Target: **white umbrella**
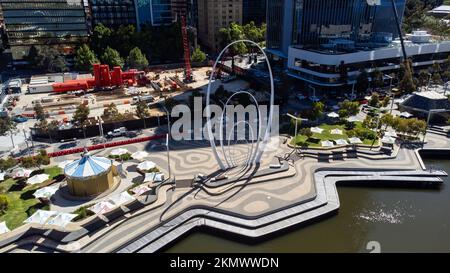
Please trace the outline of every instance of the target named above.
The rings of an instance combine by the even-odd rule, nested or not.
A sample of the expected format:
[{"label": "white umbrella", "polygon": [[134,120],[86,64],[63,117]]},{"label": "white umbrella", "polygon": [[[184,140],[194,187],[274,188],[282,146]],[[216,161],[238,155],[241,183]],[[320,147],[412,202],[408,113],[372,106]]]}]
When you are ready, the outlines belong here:
[{"label": "white umbrella", "polygon": [[112,210],[115,206],[111,203],[106,201],[102,201],[102,202],[97,203],[94,205],[88,208],[88,209],[96,214],[102,214]]},{"label": "white umbrella", "polygon": [[7,173],[3,172],[1,173],[0,174],[0,181],[4,181],[5,179],[5,174]]},{"label": "white umbrella", "polygon": [[64,169],[68,164],[73,162],[73,160],[66,160],[64,161],[59,163],[58,166],[59,168]]},{"label": "white umbrella", "polygon": [[10,231],[5,222],[1,222],[0,225],[0,234],[4,234],[5,233],[10,232]]},{"label": "white umbrella", "polygon": [[385,134],[383,135],[395,138],[398,137],[397,133],[395,131],[391,131],[389,132],[385,132]]},{"label": "white umbrella", "polygon": [[164,175],[161,173],[157,173],[153,172],[151,173],[147,173],[145,174],[144,183],[149,182],[162,182],[164,179]]},{"label": "white umbrella", "polygon": [[146,171],[152,169],[156,167],[156,164],[154,162],[150,161],[145,161],[137,165],[137,167],[139,170]]},{"label": "white umbrella", "polygon": [[401,112],[400,115],[400,117],[409,118],[413,116],[413,115],[405,111],[406,112]]},{"label": "white umbrella", "polygon": [[128,153],[130,152],[126,149],[122,148],[117,148],[119,149],[115,149],[111,151],[110,155],[115,156],[120,156]]},{"label": "white umbrella", "polygon": [[348,145],[348,142],[344,139],[339,139],[334,141],[337,143],[335,144],[340,145]]},{"label": "white umbrella", "polygon": [[49,175],[47,174],[39,174],[37,175],[30,177],[32,178],[27,179],[26,183],[31,185],[43,183],[45,181],[49,179]]},{"label": "white umbrella", "polygon": [[325,130],[318,127],[313,127],[309,130],[311,130],[311,132],[320,134]]},{"label": "white umbrella", "polygon": [[143,185],[139,186],[135,188],[131,189],[131,191],[137,195],[142,195],[142,194],[151,190],[152,189],[147,186]]},{"label": "white umbrella", "polygon": [[331,118],[339,118],[339,114],[338,114],[334,112],[330,112],[332,113],[328,113],[327,116]]},{"label": "white umbrella", "polygon": [[330,133],[334,135],[342,135],[343,133],[343,131],[339,129],[336,128],[336,129],[331,130]]},{"label": "white umbrella", "polygon": [[112,196],[107,200],[112,203],[116,206],[119,206],[134,200],[136,199],[127,192],[122,192],[122,193]]},{"label": "white umbrella", "polygon": [[55,211],[49,211],[41,210],[37,210],[36,212],[23,222],[28,223],[34,223],[42,225],[46,223],[49,218],[57,214],[57,212]]},{"label": "white umbrella", "polygon": [[382,143],[390,144],[394,144],[395,142],[395,138],[388,136],[385,135],[382,139],[382,141],[381,139]]},{"label": "white umbrella", "polygon": [[50,220],[47,224],[50,225],[58,226],[64,228],[65,228],[67,224],[73,220],[78,215],[74,214],[60,212]]},{"label": "white umbrella", "polygon": [[149,154],[147,152],[143,151],[140,151],[136,152],[131,155],[133,159],[136,159],[141,161],[145,159],[145,156],[146,158]]},{"label": "white umbrella", "polygon": [[58,183],[57,185],[45,187],[38,190],[33,194],[35,197],[36,198],[41,198],[50,199],[56,192],[59,188],[59,187]]},{"label": "white umbrella", "polygon": [[17,169],[14,175],[15,178],[28,178],[33,171],[33,170],[21,168]]},{"label": "white umbrella", "polygon": [[351,116],[347,118],[347,121],[352,122],[356,122],[361,121],[357,116]]},{"label": "white umbrella", "polygon": [[334,143],[330,141],[326,140],[327,141],[321,141],[322,148],[323,147],[334,147]]},{"label": "white umbrella", "polygon": [[360,138],[356,137],[351,137],[353,138],[349,138],[350,143],[353,144],[361,144],[363,143]]}]

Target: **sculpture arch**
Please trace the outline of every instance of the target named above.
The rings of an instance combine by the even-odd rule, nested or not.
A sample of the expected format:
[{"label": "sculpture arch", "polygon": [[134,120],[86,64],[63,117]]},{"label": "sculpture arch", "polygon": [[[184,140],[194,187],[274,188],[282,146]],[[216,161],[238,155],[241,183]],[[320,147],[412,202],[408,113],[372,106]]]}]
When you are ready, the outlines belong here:
[{"label": "sculpture arch", "polygon": [[[261,131],[261,118],[259,108],[257,105],[258,111],[258,121],[260,128],[258,131],[257,142],[257,146],[255,155],[251,163],[259,164],[265,149],[265,147],[270,136],[272,122],[273,120],[274,96],[274,82],[272,70],[267,56],[263,49],[255,42],[250,40],[239,40],[231,43],[226,46],[220,53],[215,62],[213,66],[212,72],[210,76],[207,91],[206,101],[207,121],[207,129],[210,142],[213,152],[215,158],[221,170],[225,170],[231,167],[227,162],[226,166],[218,154],[214,136],[212,131],[211,118],[210,98],[211,88],[211,82],[218,63],[222,57],[225,52],[233,45],[241,42],[245,43],[249,43],[257,47],[263,53],[269,71],[271,90],[269,115],[266,128],[263,139],[261,141],[260,129]],[[225,157],[228,155],[224,154],[225,161],[230,161]],[[222,151],[223,149],[223,142],[221,141]]]}]

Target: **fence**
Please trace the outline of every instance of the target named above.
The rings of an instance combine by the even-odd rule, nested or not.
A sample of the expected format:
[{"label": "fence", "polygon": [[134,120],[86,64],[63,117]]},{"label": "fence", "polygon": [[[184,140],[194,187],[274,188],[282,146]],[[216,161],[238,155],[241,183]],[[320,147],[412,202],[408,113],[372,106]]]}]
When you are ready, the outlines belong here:
[{"label": "fence", "polygon": [[[127,140],[107,143],[94,145],[85,148],[89,151],[98,150],[106,148],[108,148],[136,143],[144,142],[159,139],[165,138],[165,135],[156,135],[154,136],[131,139]],[[48,153],[49,157],[57,157],[62,156],[79,153],[81,153],[86,149],[83,147],[81,148],[76,148],[63,150],[56,152]]]},{"label": "fence", "polygon": [[[31,128],[31,135],[34,140],[42,140],[42,139],[54,141],[58,141],[77,138],[84,138],[95,137],[100,135],[100,129],[98,124],[94,124],[83,127],[85,128],[75,127],[77,128],[58,130],[50,131],[50,132],[42,130],[38,128]],[[166,115],[163,115],[159,117],[153,117],[145,118],[145,124],[143,119],[128,120],[115,122],[106,123],[106,122],[102,124],[103,129],[103,133],[106,135],[108,132],[121,127],[124,127],[128,130],[139,130],[144,128],[150,128],[155,127],[161,125],[167,124],[167,120]]]}]

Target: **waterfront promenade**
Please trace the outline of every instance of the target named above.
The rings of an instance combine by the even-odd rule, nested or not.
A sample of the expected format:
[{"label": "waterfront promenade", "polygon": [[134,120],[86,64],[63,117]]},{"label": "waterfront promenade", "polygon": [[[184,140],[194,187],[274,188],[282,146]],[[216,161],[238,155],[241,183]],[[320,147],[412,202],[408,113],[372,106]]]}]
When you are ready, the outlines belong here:
[{"label": "waterfront promenade", "polygon": [[[195,227],[205,226],[249,238],[258,238],[270,235],[286,228],[294,226],[334,212],[339,208],[339,199],[335,184],[341,182],[364,183],[363,186],[384,181],[393,185],[407,184],[414,186],[420,182],[439,185],[442,181],[438,178],[446,173],[423,171],[415,148],[399,148],[390,156],[375,155],[348,159],[333,159],[323,162],[313,157],[293,157],[289,162],[290,168],[284,172],[225,184],[218,187],[209,187],[205,185],[192,188],[179,188],[174,190],[172,184],[164,184],[159,187],[154,202],[111,221],[101,228],[94,230],[85,230],[79,222],[69,225],[63,241],[37,235],[23,236],[6,244],[0,245],[0,252],[44,251],[73,252],[154,252],[164,247]],[[172,154],[172,170],[176,175],[188,176],[201,172],[209,174],[214,165],[209,148],[194,144],[181,143]],[[429,133],[426,148],[443,147],[450,147],[449,139]],[[151,158],[166,172],[165,152],[153,152]],[[291,150],[284,145],[278,151],[265,155],[265,168],[274,156],[283,156]],[[129,148],[142,149],[137,144]],[[0,237],[0,243],[6,241]]]}]

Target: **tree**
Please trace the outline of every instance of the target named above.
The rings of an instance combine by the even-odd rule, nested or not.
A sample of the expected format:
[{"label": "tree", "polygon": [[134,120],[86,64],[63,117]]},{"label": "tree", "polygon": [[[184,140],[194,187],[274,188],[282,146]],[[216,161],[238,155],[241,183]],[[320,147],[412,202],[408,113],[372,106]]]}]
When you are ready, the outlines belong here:
[{"label": "tree", "polygon": [[6,211],[7,210],[9,205],[9,201],[6,195],[0,195],[0,215],[3,215]]},{"label": "tree", "polygon": [[41,104],[36,102],[34,106],[35,116],[38,121],[44,121],[46,118],[45,112]]},{"label": "tree", "polygon": [[358,93],[365,93],[369,87],[369,81],[367,72],[364,70],[362,70],[358,76],[357,76],[355,88]]},{"label": "tree", "polygon": [[121,54],[119,55],[125,56],[131,52],[136,46],[137,33],[136,30],[135,26],[130,24],[131,25],[122,25],[114,31],[112,37],[114,37],[113,43],[109,46],[114,45],[114,48]]},{"label": "tree", "polygon": [[[246,39],[243,28],[242,26],[234,22],[232,22],[227,28],[223,28],[219,30],[220,35],[221,47],[226,47],[229,43],[234,42],[240,40]],[[247,47],[245,43],[241,42],[232,45],[230,49],[231,49],[231,54],[234,55],[243,54],[247,53]]]},{"label": "tree", "polygon": [[381,106],[386,107],[388,106],[390,101],[391,101],[391,98],[388,96],[387,96],[383,99],[382,104],[383,105]]},{"label": "tree", "polygon": [[56,48],[50,46],[46,46],[39,50],[37,67],[51,73],[64,72],[69,70],[68,67],[67,63],[64,57],[58,51]]},{"label": "tree", "polygon": [[148,117],[149,113],[149,109],[147,104],[143,101],[139,101],[136,105],[136,116],[137,116],[141,119]]},{"label": "tree", "polygon": [[88,45],[84,44],[78,48],[76,52],[75,63],[75,67],[77,70],[84,71],[88,71],[92,70],[92,65],[96,63],[98,63],[98,59],[96,57],[94,52],[90,49]]},{"label": "tree", "polygon": [[113,103],[112,103],[108,105],[107,106],[104,110],[102,117],[102,119],[107,120],[118,121],[116,120],[120,119],[120,114],[118,110],[116,105]]},{"label": "tree", "polygon": [[91,42],[91,46],[97,54],[98,56],[111,44],[112,36],[112,30],[104,26],[104,25],[100,23],[95,26],[95,27],[93,31]]},{"label": "tree", "polygon": [[34,45],[32,45],[29,50],[28,55],[26,55],[24,59],[28,62],[31,67],[33,67],[37,66],[40,61],[40,57],[38,48]]},{"label": "tree", "polygon": [[36,167],[41,168],[42,165],[49,165],[50,163],[50,159],[46,150],[45,149],[41,149],[43,150],[40,150],[38,155],[37,155],[35,159],[36,163]]},{"label": "tree", "polygon": [[299,133],[302,135],[306,136],[307,138],[308,139],[312,137],[313,135],[313,134],[310,128],[302,128]]},{"label": "tree", "polygon": [[340,109],[339,114],[341,118],[345,118],[349,116],[353,116],[359,113],[359,103],[357,102],[353,102],[348,100],[344,100],[341,104],[340,102]]},{"label": "tree", "polygon": [[111,68],[118,66],[123,67],[124,63],[124,61],[117,50],[115,50],[109,47],[108,46],[101,57],[102,63],[109,65],[110,69]]},{"label": "tree", "polygon": [[90,110],[88,106],[84,104],[80,104],[77,108],[72,118],[73,122],[78,124],[82,126],[84,125],[88,118],[90,113]]},{"label": "tree", "polygon": [[148,68],[149,63],[145,56],[146,55],[143,55],[141,51],[138,47],[134,47],[129,53],[129,55],[127,59],[127,63],[130,68],[136,68],[134,69],[144,70],[147,66]]},{"label": "tree", "polygon": [[4,172],[13,167],[17,165],[18,163],[19,162],[15,159],[11,157],[9,157],[5,159],[3,158],[0,159],[0,169],[3,173]]},{"label": "tree", "polygon": [[322,117],[325,106],[322,102],[316,102],[312,104],[311,118],[314,120],[316,120]]},{"label": "tree", "polygon": [[376,88],[382,88],[384,85],[384,81],[383,74],[380,70],[376,69],[373,74],[373,86]]},{"label": "tree", "polygon": [[0,136],[5,136],[7,133],[12,131],[16,129],[16,124],[12,121],[10,117],[6,117],[4,118],[0,118]]},{"label": "tree", "polygon": [[401,66],[401,70],[402,74],[401,78],[402,78],[399,84],[399,90],[403,92],[409,93],[415,91],[416,87],[413,80],[411,65],[411,61],[407,59]]},{"label": "tree", "polygon": [[428,85],[429,76],[427,71],[426,70],[422,70],[419,72],[418,81],[419,86],[424,86]]},{"label": "tree", "polygon": [[147,104],[143,101],[139,101],[136,106],[136,114],[139,118],[143,120],[144,126],[145,129],[146,127],[146,123],[145,119],[149,116],[149,108]]},{"label": "tree", "polygon": [[439,72],[435,72],[432,76],[432,82],[435,84],[443,84],[443,81]]},{"label": "tree", "polygon": [[202,51],[201,51],[200,47],[196,47],[193,53],[191,58],[192,62],[202,62],[206,60],[206,54]]},{"label": "tree", "polygon": [[370,100],[369,101],[369,105],[373,107],[378,107],[379,101],[380,103],[379,96],[377,93],[373,93]]}]

